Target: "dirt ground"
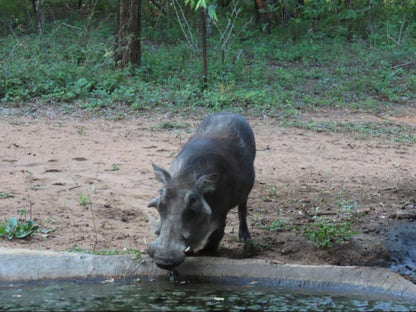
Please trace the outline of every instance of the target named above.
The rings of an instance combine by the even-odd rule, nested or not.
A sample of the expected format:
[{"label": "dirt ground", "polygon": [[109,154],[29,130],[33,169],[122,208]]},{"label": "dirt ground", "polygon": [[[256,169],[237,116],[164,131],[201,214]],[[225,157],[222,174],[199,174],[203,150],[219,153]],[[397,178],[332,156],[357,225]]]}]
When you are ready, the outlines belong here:
[{"label": "dirt ground", "polygon": [[[394,248],[414,239],[403,240],[398,235],[404,224],[410,231],[415,231],[416,203],[416,144],[398,143],[383,137],[361,137],[352,133],[328,133],[295,128],[283,128],[275,118],[246,116],[254,130],[257,142],[256,181],[249,199],[248,223],[256,248],[248,253],[237,239],[238,219],[236,208],[229,213],[225,236],[216,256],[265,258],[284,263],[389,266],[399,258],[392,254]],[[0,239],[1,246],[62,251],[78,249],[93,251],[134,249],[146,252],[146,245],[154,239],[149,223],[149,216],[157,217],[156,211],[146,207],[149,200],[155,196],[160,186],[153,176],[152,163],[166,168],[204,116],[196,113],[186,115],[139,113],[117,121],[80,112],[68,114],[51,110],[21,114],[3,110],[0,116],[0,192],[12,196],[0,199],[1,218],[17,216],[22,209],[26,210],[26,218],[34,220],[42,229],[27,239],[17,240]],[[303,234],[306,225],[316,222],[316,217],[338,222],[351,222],[353,230],[359,232],[348,241],[330,248],[319,248]],[[416,129],[416,110],[407,108],[390,117],[341,111],[319,111],[305,117],[310,119],[353,122],[390,120]],[[409,254],[409,249],[403,245],[403,252]],[[411,265],[408,270],[416,272]]]}]

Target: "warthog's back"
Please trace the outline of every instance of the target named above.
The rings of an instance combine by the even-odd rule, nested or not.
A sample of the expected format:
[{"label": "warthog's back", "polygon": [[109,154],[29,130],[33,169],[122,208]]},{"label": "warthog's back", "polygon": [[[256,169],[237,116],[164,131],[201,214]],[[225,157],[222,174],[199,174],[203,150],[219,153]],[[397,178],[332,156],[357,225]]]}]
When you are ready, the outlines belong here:
[{"label": "warthog's back", "polygon": [[[209,116],[205,118],[198,128],[194,136],[195,138],[204,136],[214,138],[220,138],[225,137],[232,138],[236,140],[240,140],[244,146],[251,155],[251,159],[254,160],[256,151],[255,146],[255,140],[253,132],[251,128],[245,119],[241,115],[230,113],[218,113]],[[234,142],[237,143],[238,141]]]},{"label": "warthog's back", "polygon": [[[183,175],[185,171],[189,174],[189,170],[193,170],[197,167],[198,171],[206,173],[211,170],[216,171],[223,166],[232,168],[236,171],[244,171],[248,173],[254,170],[253,165],[256,151],[254,134],[250,126],[247,122],[241,115],[230,113],[216,113],[205,118],[198,128],[194,136],[190,138],[181,151],[174,160],[171,165],[170,172],[173,174]],[[208,168],[214,164],[218,168]],[[204,168],[205,164],[209,166]]]}]

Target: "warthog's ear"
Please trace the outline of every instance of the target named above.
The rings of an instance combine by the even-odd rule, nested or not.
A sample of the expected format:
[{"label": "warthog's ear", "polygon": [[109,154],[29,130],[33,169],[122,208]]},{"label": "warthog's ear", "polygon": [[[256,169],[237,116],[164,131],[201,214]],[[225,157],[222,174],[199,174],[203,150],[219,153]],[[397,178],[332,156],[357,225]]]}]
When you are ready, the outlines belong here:
[{"label": "warthog's ear", "polygon": [[211,192],[215,190],[216,180],[216,174],[205,174],[207,175],[203,175],[196,180],[195,184],[198,190],[199,190],[203,193],[206,193]]},{"label": "warthog's ear", "polygon": [[160,198],[158,197],[159,198],[154,198],[148,203],[147,207],[151,208],[150,207],[158,208],[159,204],[159,202]]},{"label": "warthog's ear", "polygon": [[170,181],[171,177],[169,173],[165,170],[157,166],[152,163],[152,165],[154,172],[156,180],[164,184],[166,184]]}]

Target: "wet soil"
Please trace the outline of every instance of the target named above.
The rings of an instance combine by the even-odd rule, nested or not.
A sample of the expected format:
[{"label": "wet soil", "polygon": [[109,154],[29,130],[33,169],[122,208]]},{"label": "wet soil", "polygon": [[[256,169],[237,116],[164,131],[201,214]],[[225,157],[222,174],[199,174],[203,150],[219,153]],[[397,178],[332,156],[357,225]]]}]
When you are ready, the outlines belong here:
[{"label": "wet soil", "polygon": [[[320,132],[292,127],[282,127],[281,119],[268,116],[246,116],[255,133],[257,143],[256,182],[249,199],[248,223],[254,243],[245,247],[238,239],[238,218],[236,208],[229,213],[225,234],[216,256],[239,258],[248,257],[270,259],[280,263],[391,266],[404,275],[414,280],[416,273],[414,236],[416,227],[416,144],[395,142],[384,136],[366,136],[352,132]],[[160,186],[153,176],[152,163],[167,168],[186,140],[190,137],[205,114],[200,112],[174,114],[170,113],[139,113],[119,115],[114,120],[115,113],[99,117],[84,111],[70,112],[50,108],[27,112],[2,108],[0,119],[0,197],[1,217],[18,216],[21,209],[27,212],[23,218],[35,220],[41,229],[28,239],[16,240],[0,239],[0,246],[34,249],[108,251],[139,250],[145,253],[147,244],[155,238],[150,228],[149,217],[156,218],[157,212],[146,207],[149,200],[155,196]],[[416,130],[416,109],[403,108],[390,117],[349,111],[329,110],[305,114],[303,120],[365,122],[376,122],[386,120]],[[329,225],[348,223],[356,233],[348,240],[327,248],[320,248],[305,235],[305,231],[323,220]]]}]

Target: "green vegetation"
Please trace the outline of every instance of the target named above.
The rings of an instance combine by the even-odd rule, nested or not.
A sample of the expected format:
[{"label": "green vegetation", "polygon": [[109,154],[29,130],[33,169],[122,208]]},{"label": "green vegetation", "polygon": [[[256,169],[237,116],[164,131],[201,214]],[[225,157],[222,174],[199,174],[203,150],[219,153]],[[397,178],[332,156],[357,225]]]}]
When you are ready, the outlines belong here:
[{"label": "green vegetation", "polygon": [[352,223],[350,222],[344,222],[342,223],[336,222],[326,217],[315,217],[315,222],[307,224],[303,229],[303,233],[307,236],[310,241],[316,242],[318,248],[332,248],[333,246],[349,240],[351,236],[358,233],[351,229]]},{"label": "green vegetation", "polygon": [[[125,107],[137,110],[152,110],[156,108],[179,111],[201,107],[211,110],[243,110],[258,114],[266,113],[283,117],[296,116],[300,111],[328,107],[355,109],[381,112],[393,106],[411,103],[416,96],[416,77],[415,72],[416,42],[415,1],[360,1],[349,7],[344,1],[306,1],[296,9],[296,14],[286,18],[286,22],[278,19],[283,3],[294,5],[296,1],[275,1],[268,9],[274,16],[273,20],[263,21],[267,26],[272,26],[269,33],[261,31],[264,27],[249,20],[253,14],[252,2],[244,1],[240,2],[241,15],[230,20],[230,7],[218,7],[216,11],[218,29],[212,25],[212,33],[208,40],[208,88],[202,92],[200,78],[199,47],[190,48],[175,18],[146,2],[143,5],[142,36],[142,66],[119,69],[114,64],[114,42],[116,1],[101,2],[93,8],[85,1],[81,15],[77,10],[77,1],[69,1],[67,6],[63,6],[61,1],[45,1],[47,17],[41,37],[37,32],[36,22],[28,17],[31,9],[20,0],[15,7],[10,0],[2,2],[0,21],[0,104],[9,105],[67,103],[90,110]],[[197,39],[197,15],[192,8],[184,8],[190,27]],[[347,123],[310,125],[330,132],[332,128],[347,129],[352,126]],[[228,21],[233,25],[229,42],[223,42],[223,35]],[[365,133],[377,130],[378,124],[357,125]],[[406,135],[398,140],[414,142],[414,137]]]},{"label": "green vegetation", "polygon": [[186,129],[190,126],[189,125],[188,123],[172,121],[163,121],[151,129],[156,130],[177,130]]},{"label": "green vegetation", "polygon": [[13,197],[13,194],[12,193],[4,192],[0,192],[0,199],[3,199]]},{"label": "green vegetation", "polygon": [[360,205],[354,200],[340,200],[342,201],[338,201],[334,210],[337,215],[345,219],[349,220],[357,218],[361,216],[362,216],[362,212],[359,211]]},{"label": "green vegetation", "polygon": [[85,206],[87,206],[90,202],[90,197],[88,195],[84,195],[81,193],[77,194],[79,195],[79,201],[80,205]]},{"label": "green vegetation", "polygon": [[398,103],[405,103],[416,97],[416,77],[412,68],[391,68],[415,57],[416,45],[413,41],[403,47],[390,46],[386,47],[370,46],[361,41],[350,43],[340,40],[329,39],[315,40],[306,38],[300,41],[267,40],[264,35],[251,37],[237,46],[235,52],[237,58],[233,64],[220,65],[212,54],[209,87],[204,93],[199,90],[197,60],[181,43],[175,46],[159,45],[156,50],[151,46],[145,48],[143,69],[114,70],[111,51],[111,38],[104,35],[110,30],[100,29],[80,46],[80,34],[58,25],[41,41],[35,35],[24,35],[17,41],[11,37],[0,38],[1,74],[3,82],[0,88],[0,96],[3,103],[11,102],[17,104],[37,98],[41,103],[56,102],[77,103],[88,110],[110,107],[117,103],[130,106],[134,109],[152,109],[158,107],[169,109],[204,107],[216,110],[235,108],[240,109],[250,108],[256,111],[285,112],[322,107],[341,107],[358,108],[379,111]]},{"label": "green vegetation", "polygon": [[362,123],[327,121],[315,121],[311,120],[307,121],[303,121],[299,119],[294,119],[283,124],[286,126],[296,127],[321,132],[346,133],[350,133],[359,138],[374,137],[383,137],[394,142],[407,143],[416,143],[416,138],[413,128],[405,125],[389,121],[379,122],[371,122],[367,121]]},{"label": "green vegetation", "polygon": [[342,243],[350,240],[352,236],[359,233],[352,229],[354,222],[358,222],[359,217],[363,215],[359,212],[360,205],[354,200],[346,200],[341,198],[333,209],[335,216],[333,219],[319,214],[320,210],[318,206],[315,210],[317,214],[313,216],[313,221],[303,226],[302,233],[310,240],[316,243],[317,247],[329,249]]},{"label": "green vegetation", "polygon": [[120,168],[118,164],[114,163],[113,163],[110,169],[104,169],[104,171],[116,171],[120,170]]},{"label": "green vegetation", "polygon": [[35,221],[29,220],[27,222],[20,220],[25,216],[26,212],[24,209],[20,213],[20,219],[13,217],[9,219],[5,217],[5,222],[0,222],[0,237],[6,237],[10,240],[17,238],[20,239],[25,238],[31,235],[38,230],[39,226],[35,225]]},{"label": "green vegetation", "polygon": [[279,192],[275,186],[271,186],[267,194],[266,194],[262,196],[262,200],[265,202],[270,202],[274,200],[279,194]]},{"label": "green vegetation", "polygon": [[273,220],[264,219],[257,214],[253,215],[254,222],[252,225],[257,228],[271,232],[293,232],[297,235],[303,235],[309,240],[315,243],[317,248],[326,249],[330,249],[350,240],[352,236],[359,233],[353,230],[354,225],[358,223],[363,215],[360,204],[356,200],[350,199],[346,199],[344,192],[339,192],[336,198],[330,201],[329,205],[323,209],[318,206],[314,207],[314,212],[310,214],[306,212],[301,214],[305,219],[294,222],[277,218]]},{"label": "green vegetation", "polygon": [[292,224],[291,224],[286,221],[278,220],[274,220],[276,221],[272,221],[271,223],[264,227],[265,228],[269,231],[273,232],[275,231],[279,232],[280,231],[290,231],[294,228]]},{"label": "green vegetation", "polygon": [[140,256],[142,252],[127,247],[122,250],[121,251],[117,249],[109,250],[94,251],[86,250],[80,247],[76,247],[76,248],[68,250],[64,250],[69,252],[84,253],[96,255],[115,255],[130,254]]}]

